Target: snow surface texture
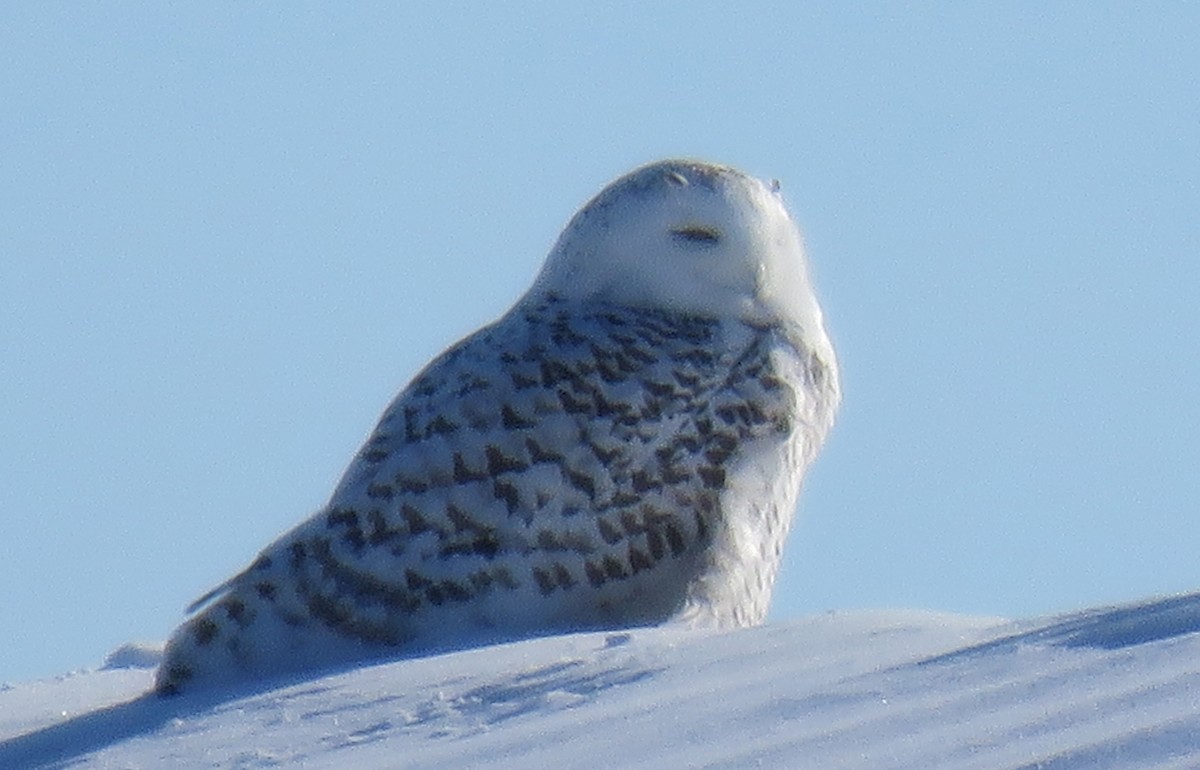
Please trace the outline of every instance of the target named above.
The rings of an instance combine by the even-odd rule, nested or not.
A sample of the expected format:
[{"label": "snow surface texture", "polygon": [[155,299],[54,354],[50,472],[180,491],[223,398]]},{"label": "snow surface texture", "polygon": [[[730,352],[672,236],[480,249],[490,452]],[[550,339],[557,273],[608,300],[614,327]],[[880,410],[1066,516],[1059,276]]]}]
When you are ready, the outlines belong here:
[{"label": "snow surface texture", "polygon": [[146,696],[156,659],[151,647],[129,645],[114,653],[100,670],[0,688],[0,767],[159,768],[251,768],[301,765],[307,768],[616,767],[969,768],[1200,768],[1200,593],[1022,623],[919,612],[832,613],[771,626],[722,633],[686,631],[677,627],[553,637],[350,670],[223,698]]}]

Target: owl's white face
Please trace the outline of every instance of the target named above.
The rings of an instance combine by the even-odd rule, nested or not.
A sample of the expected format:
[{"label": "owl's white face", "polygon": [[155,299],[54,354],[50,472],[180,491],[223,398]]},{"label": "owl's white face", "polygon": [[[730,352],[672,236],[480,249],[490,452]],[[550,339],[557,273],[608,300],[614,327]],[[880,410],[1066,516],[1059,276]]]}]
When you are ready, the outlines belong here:
[{"label": "owl's white face", "polygon": [[602,299],[628,305],[675,310],[701,316],[739,320],[755,325],[779,324],[798,328],[811,343],[824,338],[820,310],[809,282],[800,233],[787,212],[777,188],[728,167],[688,160],[669,160],[642,167],[610,184],[575,215],[555,245],[528,297],[534,298],[550,294],[575,300]]}]

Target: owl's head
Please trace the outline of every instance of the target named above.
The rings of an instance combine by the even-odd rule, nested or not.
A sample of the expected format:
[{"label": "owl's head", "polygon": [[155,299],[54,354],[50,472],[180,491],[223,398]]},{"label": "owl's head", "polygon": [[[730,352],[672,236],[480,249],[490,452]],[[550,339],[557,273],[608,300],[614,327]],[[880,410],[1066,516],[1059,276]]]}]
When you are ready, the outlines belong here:
[{"label": "owl's head", "polygon": [[691,160],[667,160],[644,166],[614,181],[576,213],[557,241],[527,298],[534,300],[549,295],[576,301],[601,300],[634,306],[667,309],[703,317],[740,320],[753,325],[781,325],[798,330],[812,344],[825,340],[821,312],[811,287],[800,233],[787,211],[776,183],[765,183],[729,167]]}]

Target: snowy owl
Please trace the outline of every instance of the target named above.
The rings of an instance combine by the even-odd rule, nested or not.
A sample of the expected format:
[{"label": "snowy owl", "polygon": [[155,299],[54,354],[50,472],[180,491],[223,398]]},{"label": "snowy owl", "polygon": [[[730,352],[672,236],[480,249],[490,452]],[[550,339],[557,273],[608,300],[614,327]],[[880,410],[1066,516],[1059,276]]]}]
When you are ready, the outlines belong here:
[{"label": "snowy owl", "polygon": [[825,440],[840,399],[836,361],[809,278],[801,238],[774,183],[765,183],[726,166],[673,159],[642,167],[616,180],[576,213],[553,247],[533,285],[504,316],[439,354],[391,403],[323,509],[262,551],[251,565],[192,606],[193,615],[169,638],[157,676],[156,689],[166,695],[216,683],[280,675],[389,656],[411,655],[544,634],[655,624],[671,620],[718,627],[758,624],[764,617],[805,470]]}]

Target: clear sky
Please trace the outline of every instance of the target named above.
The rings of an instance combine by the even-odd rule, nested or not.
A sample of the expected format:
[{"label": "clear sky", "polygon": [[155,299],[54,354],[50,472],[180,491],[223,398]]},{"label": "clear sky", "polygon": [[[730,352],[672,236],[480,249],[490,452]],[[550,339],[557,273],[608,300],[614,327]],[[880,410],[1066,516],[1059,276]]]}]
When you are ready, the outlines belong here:
[{"label": "clear sky", "polygon": [[507,4],[5,4],[0,16],[0,682],[26,679],[95,664],[124,640],[165,638],[189,602],[248,562],[260,547],[319,507],[390,397],[439,349],[504,311],[525,288],[570,213],[614,176],[660,156],[702,156],[778,180],[806,234],[813,272],[842,365],[845,402],[831,441],[810,476],[774,600],[775,618],[835,609],[910,607],[1019,617],[1200,587],[1200,396],[1200,12],[1194,4],[1075,3],[1012,11],[971,3],[826,9],[799,4],[633,3],[609,6],[544,2],[517,9]]}]

